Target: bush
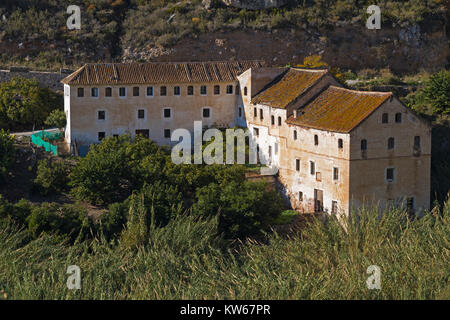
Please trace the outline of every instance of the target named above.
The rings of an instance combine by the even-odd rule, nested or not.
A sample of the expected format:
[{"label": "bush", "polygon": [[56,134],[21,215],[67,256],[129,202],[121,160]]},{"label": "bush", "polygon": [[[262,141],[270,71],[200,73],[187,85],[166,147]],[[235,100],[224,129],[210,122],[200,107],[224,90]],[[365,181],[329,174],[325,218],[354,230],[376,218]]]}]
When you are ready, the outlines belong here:
[{"label": "bush", "polygon": [[66,125],[66,115],[64,111],[59,109],[56,109],[51,112],[46,119],[45,122],[46,125],[52,127],[56,127],[60,129],[64,128]]},{"label": "bush", "polygon": [[15,150],[13,143],[14,143],[14,139],[10,136],[9,132],[2,129],[0,129],[0,183],[3,182],[8,172],[12,165],[14,160]]},{"label": "bush", "polygon": [[263,231],[267,231],[282,211],[283,206],[281,196],[274,190],[268,190],[268,185],[264,183],[249,182],[247,181],[240,184],[236,183],[228,183],[223,185],[211,184],[198,190],[197,195],[198,201],[194,208],[194,212],[202,216],[219,215],[219,232],[223,233],[226,238],[235,239],[261,235]]},{"label": "bush", "polygon": [[75,205],[66,204],[62,206],[56,203],[43,203],[39,206],[32,207],[31,214],[26,219],[29,234],[35,238],[39,237],[42,233],[53,233],[61,235],[68,235],[73,242],[79,236],[82,240],[89,235],[89,232],[92,227],[92,221],[88,218],[84,209]]},{"label": "bush", "polygon": [[450,71],[443,70],[431,76],[429,81],[423,90],[424,96],[426,100],[431,106],[435,114],[450,114]]},{"label": "bush", "polygon": [[132,190],[137,189],[142,186],[143,179],[140,175],[143,170],[139,168],[143,159],[148,156],[158,152],[161,149],[153,142],[139,136],[133,141],[130,136],[124,135],[117,138],[109,137],[103,140],[99,145],[92,145],[86,157],[81,159],[74,168],[71,175],[70,185],[73,187],[72,192],[75,197],[98,204],[108,204],[116,202],[121,202],[131,195]]},{"label": "bush", "polygon": [[63,161],[56,161],[40,160],[38,164],[37,175],[34,181],[34,188],[42,195],[46,195],[54,193],[59,193],[67,189],[67,185],[69,180],[68,175],[69,177],[70,170],[67,164]]},{"label": "bush", "polygon": [[0,193],[0,220],[9,220],[20,226],[23,226],[27,217],[29,216],[33,207],[32,203],[27,200],[23,199],[14,204],[9,202],[5,199],[4,199]]}]

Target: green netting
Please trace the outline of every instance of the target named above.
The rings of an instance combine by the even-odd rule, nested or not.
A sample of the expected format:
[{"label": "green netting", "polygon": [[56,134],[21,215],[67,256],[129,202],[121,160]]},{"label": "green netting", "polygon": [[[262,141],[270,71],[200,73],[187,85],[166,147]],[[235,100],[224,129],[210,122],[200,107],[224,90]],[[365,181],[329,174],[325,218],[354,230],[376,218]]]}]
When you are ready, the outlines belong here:
[{"label": "green netting", "polygon": [[42,147],[48,152],[52,152],[53,154],[57,156],[58,154],[58,147],[46,141],[44,141],[42,137],[46,138],[50,140],[54,140],[59,139],[62,135],[61,133],[57,132],[46,132],[42,131],[32,135],[31,140],[35,145]]},{"label": "green netting", "polygon": [[35,134],[35,135],[40,137],[41,138],[45,138],[49,140],[57,140],[63,137],[61,132],[49,132],[41,131]]}]

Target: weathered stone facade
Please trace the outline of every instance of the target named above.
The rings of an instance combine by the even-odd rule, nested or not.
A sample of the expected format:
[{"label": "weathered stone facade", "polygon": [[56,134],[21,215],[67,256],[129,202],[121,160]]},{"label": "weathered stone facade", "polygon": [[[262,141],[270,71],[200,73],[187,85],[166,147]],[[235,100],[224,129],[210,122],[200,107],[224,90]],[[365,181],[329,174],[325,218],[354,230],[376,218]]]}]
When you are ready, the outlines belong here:
[{"label": "weathered stone facade", "polygon": [[236,125],[248,127],[251,137],[260,151],[260,159],[269,160],[270,166],[278,168],[278,183],[284,196],[293,208],[303,213],[320,212],[345,214],[363,205],[382,207],[393,205],[407,207],[410,211],[423,212],[430,204],[431,129],[429,124],[417,116],[389,92],[364,92],[344,89],[327,70],[311,70],[287,68],[266,68],[261,65],[245,68],[243,63],[204,63],[167,65],[130,65],[126,66],[94,65],[79,70],[65,79],[65,108],[68,119],[65,138],[69,144],[76,141],[78,146],[96,143],[105,136],[142,133],[161,145],[170,145],[173,130],[181,128],[193,131],[194,121],[202,121],[204,126],[232,127]]}]

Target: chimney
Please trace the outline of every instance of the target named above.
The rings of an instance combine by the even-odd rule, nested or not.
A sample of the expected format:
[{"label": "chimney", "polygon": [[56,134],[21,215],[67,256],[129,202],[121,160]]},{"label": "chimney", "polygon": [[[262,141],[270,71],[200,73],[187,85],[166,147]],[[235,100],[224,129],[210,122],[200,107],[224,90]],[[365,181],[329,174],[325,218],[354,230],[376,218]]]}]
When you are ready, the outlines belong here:
[{"label": "chimney", "polygon": [[297,111],[296,108],[293,112],[294,118],[297,118]]}]

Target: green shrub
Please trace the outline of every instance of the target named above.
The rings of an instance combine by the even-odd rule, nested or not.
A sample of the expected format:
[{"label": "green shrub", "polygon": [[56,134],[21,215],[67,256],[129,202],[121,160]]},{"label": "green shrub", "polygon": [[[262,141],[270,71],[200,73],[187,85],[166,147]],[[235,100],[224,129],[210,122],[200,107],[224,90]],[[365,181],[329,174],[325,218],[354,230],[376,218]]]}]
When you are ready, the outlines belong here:
[{"label": "green shrub", "polygon": [[223,233],[226,238],[243,238],[261,235],[263,231],[267,231],[281,212],[283,207],[282,200],[279,194],[275,191],[269,191],[266,183],[246,182],[240,184],[236,183],[230,183],[219,185],[213,183],[197,190],[197,203],[194,208],[194,212],[201,216],[206,216],[219,215],[219,232]]},{"label": "green shrub", "polygon": [[68,235],[73,240],[81,236],[82,239],[90,234],[88,233],[92,227],[92,221],[87,217],[85,209],[77,206],[68,204],[62,205],[55,203],[43,203],[39,206],[32,207],[31,214],[26,218],[27,226],[27,231],[35,238],[39,237],[42,233],[53,233],[63,235]]},{"label": "green shrub", "polygon": [[299,214],[299,212],[294,210],[284,210],[280,215],[275,221],[274,224],[279,225],[289,224],[292,223],[293,219]]},{"label": "green shrub", "polygon": [[13,144],[15,140],[10,136],[9,132],[2,129],[0,129],[0,183],[3,183],[9,170],[11,167],[15,158],[15,149]]},{"label": "green shrub", "polygon": [[40,160],[38,164],[37,175],[34,181],[34,188],[42,195],[46,195],[54,193],[59,193],[67,189],[67,185],[69,180],[68,175],[69,177],[70,170],[67,164],[63,161],[51,161],[43,159],[45,160]]},{"label": "green shrub", "polygon": [[66,125],[66,115],[64,111],[59,109],[54,109],[48,116],[45,121],[45,125],[52,127],[56,127],[60,129],[64,128]]},{"label": "green shrub", "polygon": [[426,100],[431,106],[435,114],[450,114],[450,71],[443,70],[443,71],[437,73],[432,75],[431,76],[429,81],[423,90],[424,96]]}]

